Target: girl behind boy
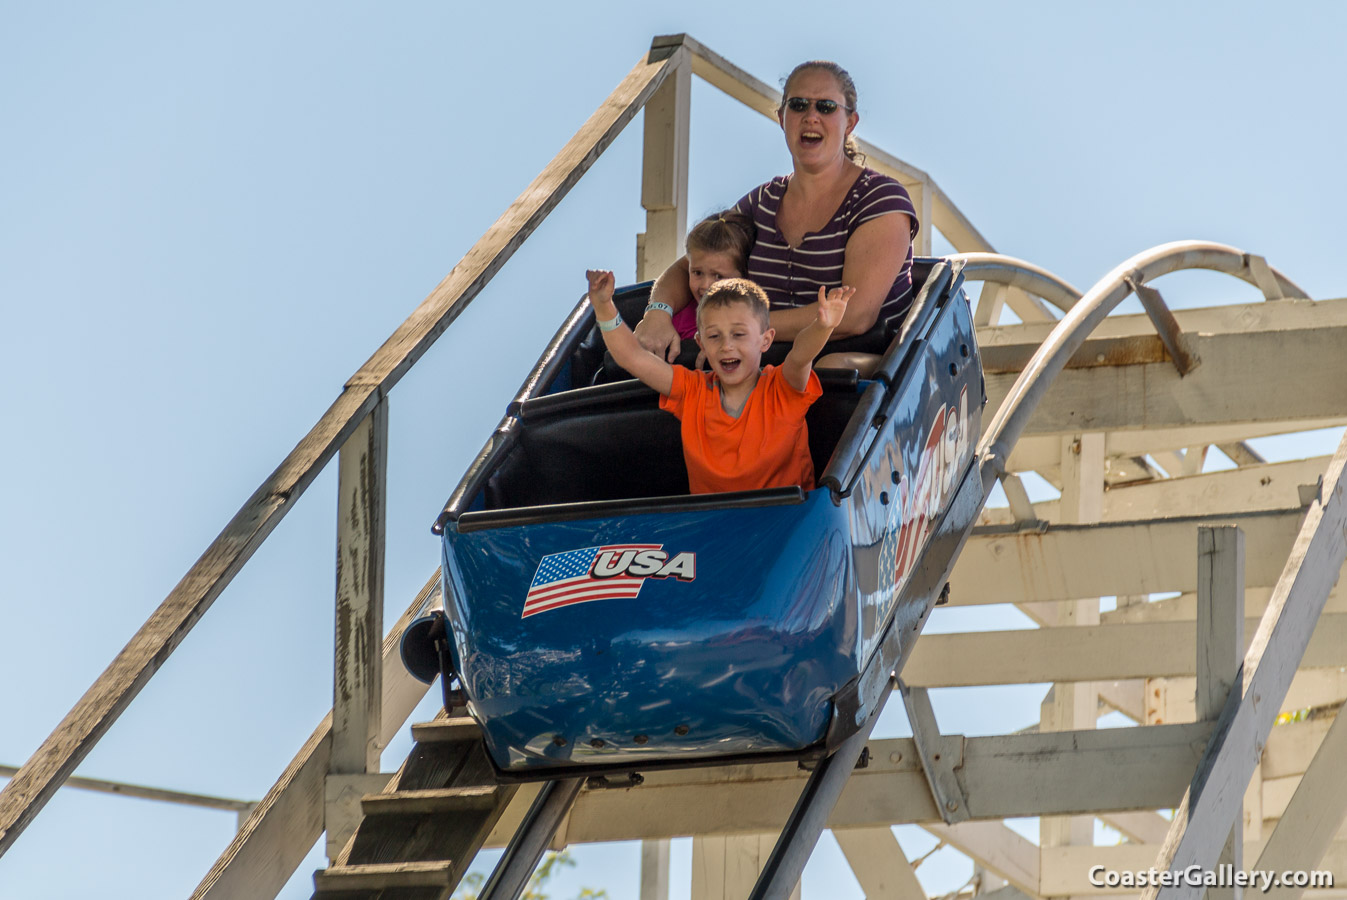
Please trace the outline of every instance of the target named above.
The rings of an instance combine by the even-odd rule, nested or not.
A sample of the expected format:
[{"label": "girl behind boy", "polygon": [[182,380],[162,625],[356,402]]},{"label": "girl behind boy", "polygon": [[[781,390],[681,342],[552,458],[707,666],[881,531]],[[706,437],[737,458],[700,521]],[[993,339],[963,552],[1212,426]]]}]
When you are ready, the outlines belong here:
[{"label": "girl behind boy", "polygon": [[[755,238],[755,228],[751,218],[729,209],[712,215],[698,223],[687,235],[686,246],[689,269],[689,285],[694,301],[672,316],[673,324],[682,340],[692,340],[697,330],[697,306],[712,284],[726,278],[744,277],[748,260]],[[668,314],[672,311],[665,303],[652,303],[646,307],[646,313],[655,310]]]}]

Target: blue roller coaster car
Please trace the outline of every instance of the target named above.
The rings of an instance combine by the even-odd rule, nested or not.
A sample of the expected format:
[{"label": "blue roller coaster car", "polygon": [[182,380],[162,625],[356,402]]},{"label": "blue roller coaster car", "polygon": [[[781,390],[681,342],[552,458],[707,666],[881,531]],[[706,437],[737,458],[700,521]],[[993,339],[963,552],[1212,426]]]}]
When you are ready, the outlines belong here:
[{"label": "blue roller coaster car", "polygon": [[[976,513],[950,501],[971,471],[985,393],[972,320],[957,266],[944,259],[917,262],[918,296],[901,327],[828,349],[879,350],[873,373],[820,369],[824,392],[808,414],[809,439],[820,486],[690,496],[676,419],[658,409],[657,394],[633,379],[603,385],[603,348],[586,300],[574,308],[433,526],[443,539],[443,608],[421,617],[403,637],[403,659],[426,682],[441,674],[448,708],[463,704],[482,727],[489,756],[503,779],[521,780],[710,763],[820,756],[855,731],[866,710],[866,670],[880,665],[880,644],[897,640],[901,665],[941,584],[920,584],[922,555],[937,540],[960,540]],[[629,322],[637,319],[650,291],[647,284],[619,290],[617,300]]]}]

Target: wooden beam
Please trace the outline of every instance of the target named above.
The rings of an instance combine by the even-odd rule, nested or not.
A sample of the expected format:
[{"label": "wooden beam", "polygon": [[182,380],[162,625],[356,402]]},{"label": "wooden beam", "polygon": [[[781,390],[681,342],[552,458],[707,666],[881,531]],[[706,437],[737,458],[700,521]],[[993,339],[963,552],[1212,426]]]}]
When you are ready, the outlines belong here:
[{"label": "wooden beam", "polygon": [[1031,896],[1040,895],[1039,848],[1000,822],[966,822],[955,824],[933,823],[922,825],[924,829],[979,862],[1015,887]]},{"label": "wooden beam", "polygon": [[[1302,460],[1263,464],[1170,479],[1112,486],[1103,496],[1099,520],[1107,522],[1138,521],[1190,515],[1196,510],[1211,515],[1300,507],[1299,490],[1301,485],[1317,483],[1331,457],[1319,456]],[[979,519],[979,525],[1009,525],[1018,520],[1013,506],[985,509]],[[1051,522],[1064,522],[1059,501],[1049,500],[1034,504],[1035,518]]]},{"label": "wooden beam", "polygon": [[383,621],[388,419],[388,400],[382,400],[342,447],[339,456],[336,573],[336,620],[334,632],[333,741],[329,770],[331,774],[366,774],[379,772],[381,746],[379,742],[382,660],[378,650],[384,632]]},{"label": "wooden beam", "polygon": [[1246,583],[1252,586],[1274,585],[1295,539],[1304,510],[1297,508],[1225,515],[1197,516],[1081,526],[1053,525],[1042,531],[1015,532],[1007,529],[977,528],[969,538],[951,576],[950,605],[1016,603],[1176,591],[1196,591],[1196,528],[1202,525],[1238,524],[1247,533]]},{"label": "wooden beam", "polygon": [[[1279,710],[1279,714],[1342,702],[1347,696],[1347,672],[1336,666],[1331,668],[1302,668],[1297,672]],[[1146,692],[1146,725],[1195,721],[1194,693],[1196,680],[1191,677],[1148,678]]]},{"label": "wooden beam", "polygon": [[669,875],[671,842],[667,839],[641,841],[639,900],[669,900]]},{"label": "wooden beam", "polygon": [[[1180,448],[1197,443],[1209,443],[1297,433],[1347,424],[1347,416],[1332,416],[1318,419],[1240,422],[1221,425],[1179,425],[1164,427],[1151,426],[1106,432],[1106,452],[1110,459],[1128,458],[1152,452]],[[1008,462],[1008,470],[1017,472],[1049,470],[1061,464],[1058,435],[1025,435],[1020,439],[1012,450]]]},{"label": "wooden beam", "polygon": [[[1244,633],[1244,536],[1238,526],[1202,527],[1198,534],[1198,549],[1196,713],[1200,720],[1216,720],[1237,682],[1239,666],[1245,650]],[[1217,859],[1217,866],[1228,865],[1232,870],[1243,870],[1244,810],[1242,804],[1235,808],[1231,829]],[[1208,893],[1208,900],[1242,900],[1243,888],[1236,886],[1212,888]]]},{"label": "wooden beam", "polygon": [[1118,812],[1102,814],[1100,819],[1123,834],[1134,843],[1158,845],[1163,842],[1168,830],[1169,821],[1155,812],[1136,811],[1134,812]]},{"label": "wooden beam", "polygon": [[[1327,733],[1261,854],[1255,868],[1278,871],[1311,869],[1319,865],[1347,816],[1347,778],[1342,777],[1344,762],[1347,758],[1347,717],[1338,713]],[[1267,895],[1274,900],[1295,900],[1304,892],[1299,887],[1286,886],[1273,888]]]},{"label": "wooden beam", "polygon": [[0,854],[4,853],[180,643],[362,420],[447,328],[632,119],[669,73],[666,63],[642,58],[608,98],[432,293],[351,378],[342,394],[248,501],[87,692],[0,793]]},{"label": "wooden beam", "polygon": [[[736,900],[749,895],[769,857],[777,837],[776,833],[744,835],[707,835],[694,837],[690,900]],[[800,887],[797,882],[790,896],[790,900],[800,900]]]},{"label": "wooden beam", "polygon": [[[325,717],[255,809],[191,895],[191,900],[246,900],[277,895],[322,835],[324,822],[324,785],[330,764],[332,741],[331,714]],[[440,573],[434,573],[382,641],[382,711],[380,745],[384,747],[399,730],[429,688],[411,676],[402,664],[399,649],[402,633],[440,588]]]},{"label": "wooden beam", "polygon": [[683,254],[688,214],[687,198],[690,125],[691,66],[688,52],[680,49],[670,60],[676,67],[647,103],[644,112],[644,132],[641,203],[646,212],[646,230],[641,238],[637,270],[637,281],[653,280]]},{"label": "wooden beam", "polygon": [[[1347,381],[1347,356],[1338,351],[1347,339],[1347,323],[1293,331],[1188,335],[1191,347],[1204,363],[1182,377],[1168,361],[1066,368],[1051,382],[1024,434],[1066,434],[1082,431],[1111,431],[1126,428],[1232,424],[1257,420],[1293,420],[1347,415],[1347,394],[1339,388]],[[999,408],[1019,374],[1012,372],[986,374],[988,413]],[[1249,360],[1296,359],[1295,366],[1253,366]]]},{"label": "wooden beam", "polygon": [[[1347,482],[1343,479],[1347,458],[1347,437],[1339,447],[1325,475],[1321,498],[1312,503],[1285,569],[1244,660],[1242,693],[1232,692],[1190,787],[1178,809],[1156,863],[1159,869],[1183,869],[1191,864],[1209,868],[1220,852],[1281,704],[1301,659],[1330,588],[1337,579],[1347,553]],[[1200,888],[1183,885],[1163,888],[1148,887],[1142,896],[1148,900],[1190,900],[1200,895]]]},{"label": "wooden beam", "polygon": [[837,829],[832,832],[864,893],[866,900],[926,900],[926,894],[890,827],[857,829]]},{"label": "wooden beam", "polygon": [[[970,814],[977,819],[1171,808],[1181,797],[1210,732],[1211,722],[1182,725],[984,737],[942,736],[964,742],[964,763],[961,771],[967,791]],[[582,791],[568,821],[564,840],[572,843],[671,837],[719,832],[763,832],[779,827],[795,803],[807,775],[791,763],[647,772],[644,785],[632,790]],[[900,823],[936,823],[940,819],[910,739],[871,740],[871,763],[852,775],[828,823],[829,828],[872,827]],[[508,823],[494,831],[487,845],[500,846],[509,838]],[[1111,772],[1111,778],[1100,780],[1100,771]]]},{"label": "wooden beam", "polygon": [[[904,681],[916,687],[958,687],[982,685],[1124,680],[1137,678],[1195,676],[1197,669],[1195,646],[1198,632],[1195,622],[1164,622],[1132,625],[1108,625],[923,635],[904,669]],[[1347,615],[1323,616],[1309,641],[1303,663],[1306,668],[1332,668],[1347,666]],[[1246,646],[1251,644],[1258,619],[1247,619]]]}]

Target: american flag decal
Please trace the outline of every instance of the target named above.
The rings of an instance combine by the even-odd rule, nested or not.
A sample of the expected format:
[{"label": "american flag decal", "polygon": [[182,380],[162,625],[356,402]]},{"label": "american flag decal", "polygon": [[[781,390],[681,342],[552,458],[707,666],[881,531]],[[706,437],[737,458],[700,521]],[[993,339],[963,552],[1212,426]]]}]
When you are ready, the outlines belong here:
[{"label": "american flag decal", "polygon": [[625,557],[627,563],[640,551],[662,549],[661,544],[625,544],[592,547],[545,555],[541,560],[526,596],[521,619],[572,604],[609,599],[635,599],[638,595],[646,578],[625,574],[626,565],[615,566],[624,573],[606,577],[595,573],[596,563],[604,563],[610,568]]}]

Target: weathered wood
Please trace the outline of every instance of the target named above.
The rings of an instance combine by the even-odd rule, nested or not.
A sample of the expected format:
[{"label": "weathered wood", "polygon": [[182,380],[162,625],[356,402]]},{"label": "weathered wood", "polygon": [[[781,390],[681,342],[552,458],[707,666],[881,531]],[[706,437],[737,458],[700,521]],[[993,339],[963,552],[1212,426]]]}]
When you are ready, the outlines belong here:
[{"label": "weathered wood", "polygon": [[688,215],[687,200],[690,121],[691,67],[687,51],[679,50],[668,63],[675,68],[645,106],[641,203],[646,212],[646,230],[640,242],[637,272],[637,281],[654,279],[683,254]]},{"label": "weathered wood", "polygon": [[1199,719],[1216,719],[1237,680],[1239,666],[1245,650],[1243,601],[1244,537],[1238,526],[1202,527],[1198,533],[1199,550],[1196,633],[1196,712]]},{"label": "weathered wood", "polygon": [[[1329,456],[1264,464],[1177,478],[1112,486],[1103,496],[1099,520],[1107,522],[1136,521],[1189,515],[1198,510],[1208,515],[1294,508],[1300,506],[1299,487],[1305,484],[1315,484],[1328,464]],[[1019,520],[1013,506],[984,509],[978,525],[1009,525]],[[1060,503],[1054,499],[1034,504],[1036,518],[1052,522],[1063,522]]]},{"label": "weathered wood", "polygon": [[364,419],[340,450],[338,465],[338,535],[336,559],[336,616],[334,634],[333,740],[329,772],[336,775],[378,773],[380,762],[380,717],[382,660],[379,651],[383,633],[384,572],[387,475],[388,405],[385,398]]},{"label": "weathered wood", "polygon": [[321,891],[369,890],[379,888],[450,887],[457,881],[454,872],[454,863],[445,861],[409,862],[387,864],[368,864],[330,868],[315,874],[315,887]]},{"label": "weathered wood", "polygon": [[[1277,710],[1290,685],[1328,593],[1347,555],[1347,482],[1343,478],[1347,457],[1347,441],[1345,437],[1324,475],[1322,498],[1312,503],[1285,569],[1243,662],[1243,690],[1226,705],[1191,785],[1178,809],[1156,864],[1159,869],[1182,868],[1191,865],[1209,867],[1216,860],[1276,717]],[[1197,896],[1201,889],[1183,885],[1166,888],[1149,887],[1142,895],[1148,900],[1161,896],[1168,900],[1188,900]]]},{"label": "weathered wood", "polygon": [[[66,780],[64,787],[169,803],[243,813],[250,812],[256,803],[252,801],[234,799],[159,788],[123,782],[77,776],[72,776]],[[11,777],[19,771],[19,767],[0,764],[0,777]]]},{"label": "weathered wood", "polygon": [[[1339,388],[1347,379],[1347,356],[1337,351],[1347,340],[1347,323],[1280,332],[1188,335],[1192,347],[1204,363],[1182,377],[1169,361],[1065,369],[1052,381],[1025,430],[1026,435],[1118,430],[1123,428],[1193,426],[1340,416],[1347,412],[1347,394]],[[1018,375],[989,373],[986,377],[989,412],[999,408]],[[1250,366],[1251,359],[1294,359],[1295,366]]]},{"label": "weathered wood", "polygon": [[[1314,868],[1318,866],[1343,824],[1347,811],[1347,778],[1343,778],[1343,764],[1347,756],[1347,717],[1339,712],[1288,804],[1257,861],[1255,868],[1282,871]],[[1267,893],[1274,900],[1296,900],[1304,891],[1294,887],[1278,887]]]},{"label": "weathered wood", "polygon": [[[323,831],[325,784],[331,750],[331,717],[330,713],[311,735],[263,799],[259,803],[192,894],[192,900],[248,900],[276,895],[297,869]],[[381,743],[385,745],[406,720],[427,690],[427,686],[413,678],[402,665],[398,648],[402,632],[439,588],[439,573],[433,574],[385,637],[383,644],[383,708]]]},{"label": "weathered wood", "polygon": [[1291,509],[1100,524],[1087,526],[1053,525],[1042,531],[1017,532],[980,527],[970,536],[951,576],[950,605],[1017,603],[1129,594],[1142,594],[1196,590],[1196,528],[1202,525],[1238,524],[1246,533],[1246,585],[1260,586],[1274,585],[1296,536],[1303,509]]},{"label": "weathered wood", "polygon": [[0,854],[4,853],[183,639],[361,421],[458,316],[611,143],[668,75],[668,65],[642,59],[572,138],[440,284],[356,373],[333,405],[242,508],[115,659],[0,794]]},{"label": "weathered wood", "polygon": [[1018,889],[1032,896],[1040,894],[1039,848],[999,822],[966,822],[953,825],[926,823],[923,828],[980,862]]},{"label": "weathered wood", "polygon": [[[1182,795],[1212,727],[1210,722],[1172,726],[983,737],[941,736],[945,741],[962,741],[964,748],[963,776],[971,815],[976,819],[1091,813],[1114,810],[1151,810],[1172,807]],[[572,843],[669,837],[716,832],[762,832],[781,827],[808,776],[790,763],[646,773],[645,784],[634,790],[583,791],[569,818],[564,840]],[[872,740],[870,765],[853,773],[828,823],[830,828],[867,827],[901,823],[932,823],[940,820],[910,739]],[[1099,771],[1110,771],[1111,778],[1100,780]],[[496,833],[491,845],[507,836]]]},{"label": "weathered wood", "polygon": [[429,722],[417,723],[412,726],[412,737],[415,742],[453,742],[476,739],[481,736],[481,730],[475,720],[467,716],[436,719]]},{"label": "weathered wood", "polygon": [[[915,686],[938,687],[1055,682],[1108,681],[1150,677],[1194,676],[1198,670],[1196,656],[1197,628],[1195,622],[1164,622],[1156,623],[1047,628],[998,632],[981,632],[923,635],[904,670],[904,680]],[[1347,666],[1347,615],[1324,616],[1311,637],[1302,663],[1307,669]],[[1258,619],[1246,619],[1246,647],[1251,644]]]},{"label": "weathered wood", "polygon": [[[691,900],[736,900],[748,896],[771,853],[776,837],[775,832],[745,835],[709,835],[695,837],[693,841],[691,892]],[[800,887],[797,883],[789,896],[791,900],[800,900]]]},{"label": "weathered wood", "polygon": [[[1242,422],[1219,425],[1180,425],[1165,427],[1150,427],[1106,432],[1106,452],[1111,460],[1130,458],[1155,451],[1161,451],[1189,446],[1195,443],[1209,443],[1297,433],[1347,424],[1347,416],[1332,416],[1316,419]],[[1049,471],[1060,464],[1058,435],[1023,435],[1012,450],[1007,467],[1009,471]]]},{"label": "weathered wood", "polygon": [[1143,843],[1160,844],[1167,833],[1169,821],[1155,812],[1137,811],[1139,812],[1117,812],[1104,814],[1099,817],[1104,823],[1124,834],[1128,839],[1135,843]]},{"label": "weathered wood", "polygon": [[367,816],[455,812],[462,810],[481,810],[494,808],[498,801],[500,789],[493,785],[472,785],[428,790],[398,791],[368,795],[361,800],[362,812]]},{"label": "weathered wood", "polygon": [[832,832],[867,900],[926,900],[926,894],[890,827],[861,829],[837,829]]},{"label": "weathered wood", "polygon": [[642,841],[641,845],[640,868],[640,887],[639,900],[668,900],[669,896],[670,857],[671,843],[668,839]]},{"label": "weathered wood", "polygon": [[[1327,668],[1302,668],[1297,672],[1278,712],[1285,713],[1339,703],[1347,697],[1347,673],[1339,667]],[[1146,725],[1195,721],[1195,679],[1190,677],[1148,679],[1146,691]]]},{"label": "weathered wood", "polygon": [[[1212,721],[1219,715],[1238,679],[1238,671],[1245,650],[1243,605],[1244,537],[1238,526],[1202,527],[1198,533],[1197,647],[1195,703],[1197,718]],[[1235,809],[1232,826],[1217,860],[1217,866],[1228,865],[1234,870],[1243,870],[1244,811],[1242,804]],[[1239,885],[1208,890],[1208,900],[1241,900],[1244,890]],[[1191,448],[1184,459],[1194,454]]]}]

